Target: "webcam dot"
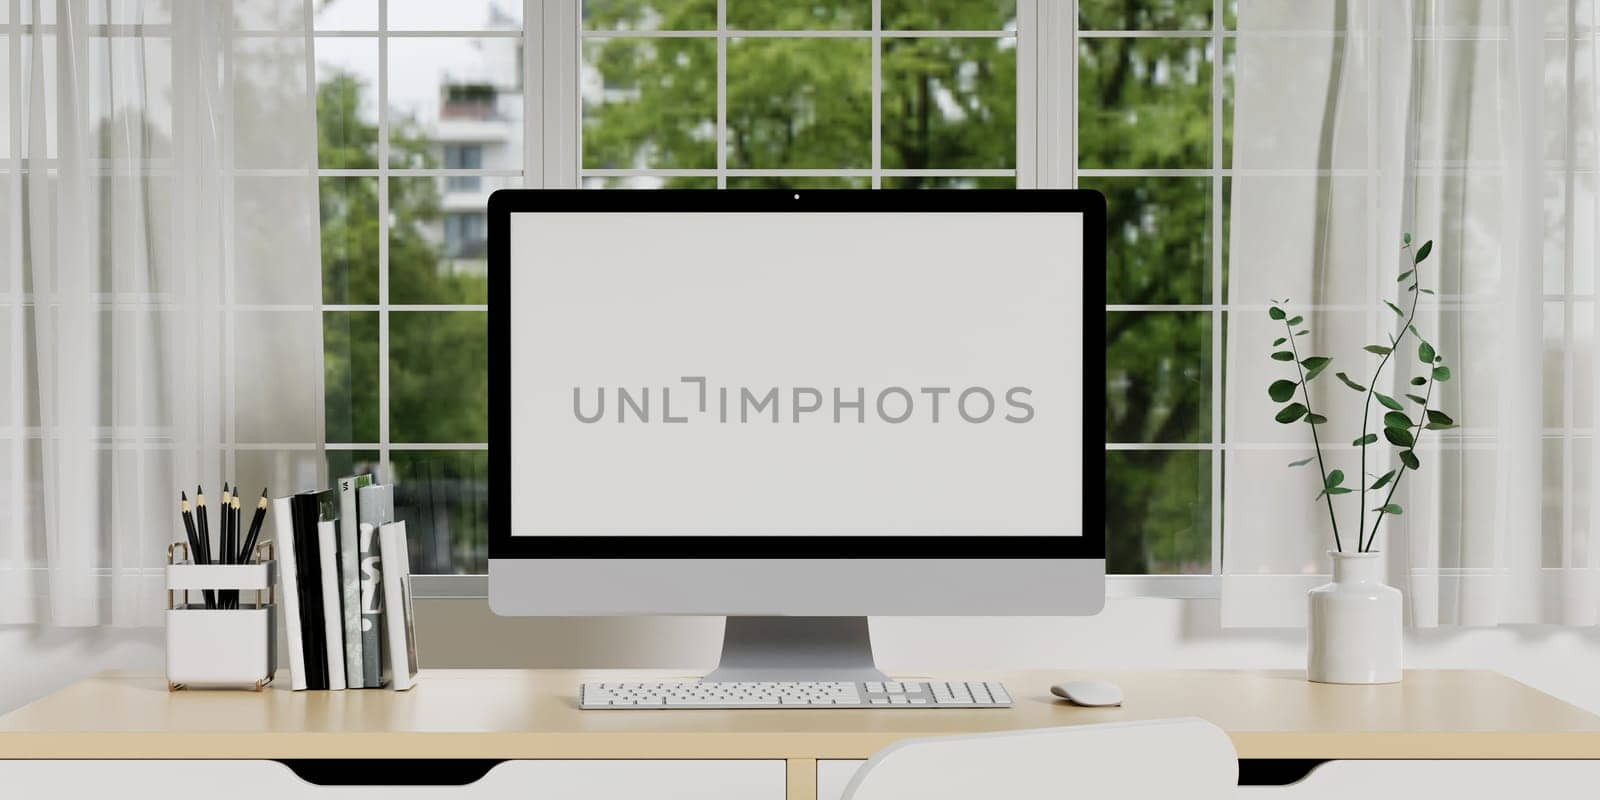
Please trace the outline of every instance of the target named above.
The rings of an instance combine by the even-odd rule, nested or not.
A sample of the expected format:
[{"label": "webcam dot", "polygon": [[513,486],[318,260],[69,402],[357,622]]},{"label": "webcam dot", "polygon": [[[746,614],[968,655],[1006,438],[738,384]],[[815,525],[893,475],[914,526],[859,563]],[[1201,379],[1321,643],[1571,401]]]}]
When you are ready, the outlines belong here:
[{"label": "webcam dot", "polygon": [[800,196],[798,193],[794,195],[794,199],[798,200]]}]

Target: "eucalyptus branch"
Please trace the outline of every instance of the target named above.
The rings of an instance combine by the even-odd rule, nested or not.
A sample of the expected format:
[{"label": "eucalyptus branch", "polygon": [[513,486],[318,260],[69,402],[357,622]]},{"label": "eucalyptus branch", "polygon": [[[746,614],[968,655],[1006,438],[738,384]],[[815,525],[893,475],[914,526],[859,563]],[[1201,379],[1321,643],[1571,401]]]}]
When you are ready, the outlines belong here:
[{"label": "eucalyptus branch", "polygon": [[[1383,504],[1375,510],[1377,512],[1374,524],[1364,544],[1360,545],[1360,552],[1366,552],[1374,542],[1382,520],[1390,508],[1395,493],[1409,465],[1402,459],[1402,465],[1396,470]],[[1428,405],[1435,382],[1430,380],[1423,398],[1421,413],[1413,433],[1413,446],[1406,452],[1412,452],[1413,456],[1416,443],[1420,441],[1420,435],[1428,418]]]},{"label": "eucalyptus branch", "polygon": [[[1405,275],[1413,279],[1412,303],[1399,333],[1391,342],[1369,380],[1363,406],[1360,443],[1360,492],[1358,524],[1358,552],[1365,552],[1359,541],[1359,532],[1365,529],[1366,495],[1368,488],[1366,479],[1367,453],[1368,445],[1376,442],[1376,435],[1368,440],[1370,411],[1378,381],[1384,368],[1392,358],[1414,323],[1420,297],[1420,263],[1408,258],[1412,265]],[[1411,244],[1409,240],[1402,245],[1402,252],[1411,253]],[[1374,346],[1367,346],[1368,352],[1374,352]]]},{"label": "eucalyptus branch", "polygon": [[[1322,488],[1312,502],[1325,501],[1337,551],[1344,552],[1333,496],[1359,492],[1360,507],[1355,542],[1357,552],[1370,552],[1385,516],[1403,514],[1401,506],[1393,502],[1399,484],[1407,471],[1418,471],[1422,463],[1414,450],[1424,430],[1443,430],[1457,426],[1447,414],[1432,407],[1433,384],[1450,380],[1450,370],[1415,325],[1422,295],[1434,292],[1420,286],[1421,264],[1431,253],[1433,242],[1428,240],[1413,250],[1411,234],[1403,235],[1401,251],[1409,255],[1408,262],[1395,278],[1413,296],[1408,311],[1388,299],[1382,302],[1400,319],[1401,331],[1388,336],[1388,345],[1370,344],[1363,349],[1381,357],[1365,386],[1343,372],[1334,373],[1343,384],[1363,396],[1360,436],[1350,443],[1360,449],[1360,487],[1348,487],[1343,469],[1328,469],[1317,426],[1329,421],[1313,409],[1309,384],[1333,362],[1331,357],[1316,355],[1301,358],[1296,339],[1309,333],[1302,316],[1290,316],[1283,307],[1289,300],[1273,300],[1267,312],[1271,320],[1284,323],[1286,335],[1273,340],[1273,361],[1294,361],[1298,380],[1283,378],[1272,381],[1266,390],[1270,400],[1281,405],[1273,419],[1286,425],[1302,421],[1310,425],[1315,455],[1289,462],[1290,469],[1317,462]],[[1400,401],[1376,388],[1386,369],[1394,369],[1394,353],[1406,343],[1408,334],[1417,341],[1417,357],[1429,372],[1411,378],[1412,387],[1428,386],[1424,396],[1408,393],[1404,398],[1421,406],[1420,417],[1413,420]],[[1382,438],[1399,450],[1400,465],[1367,483],[1368,447],[1378,442],[1379,434],[1370,432],[1373,400],[1388,410],[1382,414]],[[1389,488],[1381,507],[1369,509],[1377,513],[1369,534],[1366,524],[1367,497]]]},{"label": "eucalyptus branch", "polygon": [[1332,502],[1333,494],[1317,431],[1317,416],[1313,409],[1309,392],[1309,383],[1295,343],[1296,333],[1290,320],[1285,320],[1287,339],[1298,374],[1306,411],[1306,419],[1311,431],[1319,469],[1322,475],[1323,495],[1327,506],[1336,544],[1336,550],[1342,553],[1342,544],[1337,523],[1337,518]]}]

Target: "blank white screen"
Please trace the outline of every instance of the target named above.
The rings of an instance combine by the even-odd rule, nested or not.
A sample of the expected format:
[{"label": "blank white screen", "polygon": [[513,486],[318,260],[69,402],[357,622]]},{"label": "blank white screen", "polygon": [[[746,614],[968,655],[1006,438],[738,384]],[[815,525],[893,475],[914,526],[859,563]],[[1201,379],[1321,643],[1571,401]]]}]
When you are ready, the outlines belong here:
[{"label": "blank white screen", "polygon": [[[1082,216],[1063,213],[654,213],[519,213],[511,215],[512,533],[520,535],[1082,535]],[[960,393],[974,386],[991,392],[995,410],[985,422],[969,422],[956,406]],[[776,387],[777,423],[769,406],[742,422],[741,388],[759,400]],[[866,402],[861,412],[844,405],[836,423],[833,390],[852,402],[859,387]],[[617,401],[620,387],[638,404],[648,391],[648,420]],[[1031,418],[1014,406],[1005,397],[1013,387],[1026,387]],[[795,405],[810,405],[806,387],[818,390],[822,407],[794,421]],[[973,419],[984,416],[983,394],[971,393],[965,408]],[[899,387],[913,402],[905,422],[903,395],[891,391],[880,415],[878,394]],[[704,377],[707,403],[701,412],[699,386],[684,377]]]}]

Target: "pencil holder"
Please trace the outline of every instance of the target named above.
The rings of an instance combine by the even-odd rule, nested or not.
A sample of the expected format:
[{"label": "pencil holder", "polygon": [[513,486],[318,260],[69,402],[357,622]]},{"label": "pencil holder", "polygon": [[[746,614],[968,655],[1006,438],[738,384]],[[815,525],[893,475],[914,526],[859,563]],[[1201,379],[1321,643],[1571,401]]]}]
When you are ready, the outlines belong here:
[{"label": "pencil holder", "polygon": [[192,564],[186,543],[170,544],[166,572],[168,607],[166,614],[166,669],[169,691],[194,687],[247,687],[259,691],[272,681],[276,668],[275,581],[276,563],[271,541],[258,544],[250,564]]}]

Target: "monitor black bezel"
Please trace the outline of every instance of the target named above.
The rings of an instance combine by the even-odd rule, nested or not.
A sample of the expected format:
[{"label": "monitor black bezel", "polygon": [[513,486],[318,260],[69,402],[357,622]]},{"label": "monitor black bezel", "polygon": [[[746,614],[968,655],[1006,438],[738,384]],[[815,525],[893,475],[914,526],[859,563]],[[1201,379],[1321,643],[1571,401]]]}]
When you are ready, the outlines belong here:
[{"label": "monitor black bezel", "polygon": [[[980,535],[902,536],[512,536],[511,531],[511,461],[509,447],[494,444],[511,440],[510,316],[498,300],[510,297],[509,216],[516,213],[688,212],[773,213],[796,212],[871,213],[1077,213],[1083,215],[1084,374],[1086,388],[1095,375],[1105,375],[1105,200],[1094,190],[625,190],[506,189],[493,192],[488,202],[489,464],[489,557],[557,559],[676,558],[1019,558],[1104,559],[1104,393],[1087,391],[1083,399],[1083,536],[988,536]],[[939,543],[920,552],[907,546],[909,540]]]}]

